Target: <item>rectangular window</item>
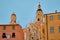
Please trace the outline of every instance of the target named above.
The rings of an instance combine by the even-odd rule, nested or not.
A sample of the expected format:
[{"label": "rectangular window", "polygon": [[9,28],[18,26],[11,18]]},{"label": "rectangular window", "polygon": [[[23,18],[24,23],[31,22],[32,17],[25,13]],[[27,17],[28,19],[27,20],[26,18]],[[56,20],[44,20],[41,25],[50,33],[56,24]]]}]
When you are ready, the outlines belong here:
[{"label": "rectangular window", "polygon": [[54,27],[50,27],[50,32],[53,33],[54,31]]},{"label": "rectangular window", "polygon": [[50,16],[50,20],[53,20],[53,16]]},{"label": "rectangular window", "polygon": [[59,27],[59,33],[60,31],[60,25]]},{"label": "rectangular window", "polygon": [[12,26],[13,31],[15,28],[15,26]]},{"label": "rectangular window", "polygon": [[6,30],[6,26],[3,26],[3,30]]},{"label": "rectangular window", "polygon": [[42,30],[43,32],[44,34],[44,29]]},{"label": "rectangular window", "polygon": [[52,40],[56,40],[54,39],[49,39]]},{"label": "rectangular window", "polygon": [[58,15],[58,19],[60,20],[60,15]]}]

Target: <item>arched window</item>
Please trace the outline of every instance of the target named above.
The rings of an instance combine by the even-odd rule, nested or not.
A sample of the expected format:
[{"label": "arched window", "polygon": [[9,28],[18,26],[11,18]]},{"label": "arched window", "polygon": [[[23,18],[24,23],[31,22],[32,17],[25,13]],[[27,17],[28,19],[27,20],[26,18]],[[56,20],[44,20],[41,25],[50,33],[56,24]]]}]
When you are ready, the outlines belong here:
[{"label": "arched window", "polygon": [[12,38],[15,38],[15,33],[12,33]]},{"label": "arched window", "polygon": [[2,38],[6,38],[6,34],[4,32],[2,35]]},{"label": "arched window", "polygon": [[40,21],[39,17],[37,20]]},{"label": "arched window", "polygon": [[32,38],[33,40],[33,37]]}]

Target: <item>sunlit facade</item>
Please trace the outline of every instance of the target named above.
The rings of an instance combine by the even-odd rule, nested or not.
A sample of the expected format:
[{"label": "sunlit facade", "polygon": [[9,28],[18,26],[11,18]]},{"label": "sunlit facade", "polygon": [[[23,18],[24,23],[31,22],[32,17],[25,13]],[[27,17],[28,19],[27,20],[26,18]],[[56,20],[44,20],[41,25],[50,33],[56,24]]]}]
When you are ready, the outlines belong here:
[{"label": "sunlit facade", "polygon": [[[32,25],[36,28],[36,30],[33,30],[31,32],[34,32],[35,31],[36,32],[36,30],[37,30],[38,33],[38,30],[39,30],[39,34],[37,33],[37,35],[40,35],[38,36],[38,39],[36,39],[37,38],[37,36],[36,37],[35,39],[32,40],[35,40],[36,39],[36,40],[60,40],[60,12],[55,11],[55,13],[48,13],[48,14],[43,14],[43,11],[42,11],[40,4],[38,5],[38,8],[36,13],[36,21],[31,24]],[[32,26],[30,26],[31,28],[30,30],[34,28]],[[33,33],[29,36],[34,35]],[[30,29],[26,27],[27,29]],[[26,35],[30,33],[27,33]],[[30,39],[32,38],[30,37]],[[26,31],[28,31],[26,30]],[[26,37],[27,38],[27,36]],[[33,24],[34,24],[34,25]],[[29,27],[29,26],[28,26]],[[28,39],[29,39],[29,38]]]}]

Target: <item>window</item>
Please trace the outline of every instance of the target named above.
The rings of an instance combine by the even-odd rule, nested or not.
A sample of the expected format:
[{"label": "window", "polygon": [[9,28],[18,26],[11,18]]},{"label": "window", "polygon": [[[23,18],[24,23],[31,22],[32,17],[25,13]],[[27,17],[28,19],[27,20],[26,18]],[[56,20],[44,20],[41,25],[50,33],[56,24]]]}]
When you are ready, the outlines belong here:
[{"label": "window", "polygon": [[39,21],[40,21],[39,17],[38,20]]},{"label": "window", "polygon": [[54,31],[54,27],[50,27],[50,32],[53,33]]},{"label": "window", "polygon": [[15,38],[15,33],[12,33],[12,38]]},{"label": "window", "polygon": [[6,38],[6,34],[4,32],[2,35],[2,38]]},{"label": "window", "polygon": [[50,20],[53,20],[53,16],[50,16]]},{"label": "window", "polygon": [[15,26],[12,26],[13,31],[15,28]]},{"label": "window", "polygon": [[56,40],[54,39],[49,39],[52,40]]},{"label": "window", "polygon": [[59,33],[60,31],[60,25],[59,27]]},{"label": "window", "polygon": [[32,38],[33,40],[33,37]]},{"label": "window", "polygon": [[58,19],[60,20],[60,15],[58,15]]},{"label": "window", "polygon": [[37,40],[39,40],[38,38]]},{"label": "window", "polygon": [[30,32],[30,29],[29,30]]},{"label": "window", "polygon": [[6,26],[3,26],[3,30],[6,30]]},{"label": "window", "polygon": [[60,39],[59,38],[59,40],[60,40]]},{"label": "window", "polygon": [[39,13],[38,15],[40,15]]},{"label": "window", "polygon": [[44,29],[42,30],[43,32],[44,34]]}]

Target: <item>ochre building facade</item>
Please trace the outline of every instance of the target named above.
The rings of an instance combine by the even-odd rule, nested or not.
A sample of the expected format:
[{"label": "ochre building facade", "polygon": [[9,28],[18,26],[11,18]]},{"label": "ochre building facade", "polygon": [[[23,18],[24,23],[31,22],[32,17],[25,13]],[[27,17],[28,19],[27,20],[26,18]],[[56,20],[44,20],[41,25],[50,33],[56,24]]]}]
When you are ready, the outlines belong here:
[{"label": "ochre building facade", "polygon": [[[45,37],[47,40],[60,40],[60,12],[54,12],[56,13],[46,14],[44,15],[45,19],[44,25],[45,24],[44,28],[45,32]],[[46,38],[46,37],[47,37],[48,38]]]}]

